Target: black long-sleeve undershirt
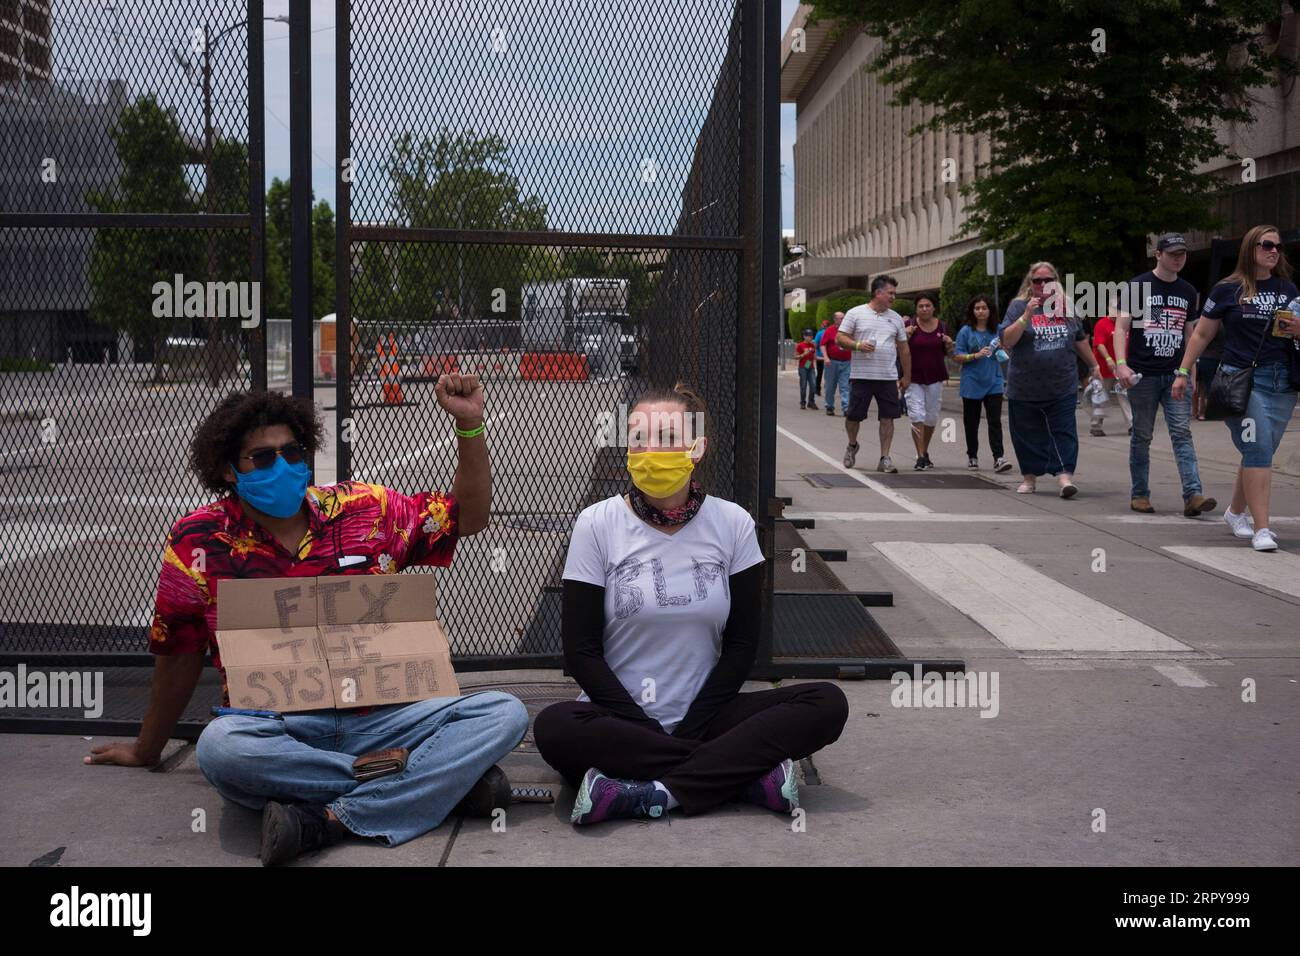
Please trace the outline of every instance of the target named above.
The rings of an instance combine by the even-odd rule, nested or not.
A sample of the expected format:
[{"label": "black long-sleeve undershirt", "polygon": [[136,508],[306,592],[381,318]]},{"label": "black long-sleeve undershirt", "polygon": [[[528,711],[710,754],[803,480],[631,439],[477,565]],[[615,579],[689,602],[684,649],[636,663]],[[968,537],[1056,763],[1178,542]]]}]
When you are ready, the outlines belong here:
[{"label": "black long-sleeve undershirt", "polygon": [[[562,597],[562,637],[566,668],[593,702],[627,719],[662,727],[639,706],[610,668],[603,655],[604,605],[605,588],[585,582],[564,579]],[[723,632],[720,656],[673,736],[693,738],[702,732],[719,708],[735,697],[752,668],[757,651],[761,590],[764,566],[760,563],[729,576],[730,610]]]}]

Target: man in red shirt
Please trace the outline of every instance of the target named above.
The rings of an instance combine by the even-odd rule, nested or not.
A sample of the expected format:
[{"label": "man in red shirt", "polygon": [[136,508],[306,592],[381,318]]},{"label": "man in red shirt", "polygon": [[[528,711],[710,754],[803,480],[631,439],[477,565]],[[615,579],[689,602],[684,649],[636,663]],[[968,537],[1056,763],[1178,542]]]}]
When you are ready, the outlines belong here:
[{"label": "man in red shirt", "polygon": [[835,416],[835,394],[838,388],[841,398],[841,413],[847,414],[849,399],[849,373],[852,355],[850,351],[837,344],[836,337],[845,312],[837,311],[832,322],[821,334],[819,349],[826,363],[824,399],[826,415]]},{"label": "man in red shirt", "polygon": [[[85,763],[153,766],[198,683],[206,652],[221,667],[215,636],[217,597],[221,579],[349,574],[392,574],[415,565],[449,566],[458,539],[486,528],[491,496],[489,463],[483,432],[483,392],[476,376],[441,375],[434,389],[439,405],[456,420],[459,463],[450,492],[423,492],[409,496],[382,486],[353,481],[311,488],[307,461],[321,444],[323,429],[313,402],[272,391],[229,394],[200,425],[191,442],[190,465],[204,486],[223,497],[177,520],[164,549],[150,640],[155,663],[151,700],[137,740],[95,746]],[[195,752],[201,771],[225,798],[263,812],[261,858],[267,866],[336,841],[349,832],[397,846],[440,824],[452,811],[485,815],[509,802],[509,785],[496,763],[517,745],[527,729],[527,713],[517,697],[494,692],[378,707],[287,713],[227,709],[204,728]],[[408,750],[406,766],[396,774],[358,783],[352,773],[356,757],[391,747]]]},{"label": "man in red shirt", "polygon": [[[1090,435],[1104,437],[1103,423],[1106,407],[1109,402],[1109,392],[1116,383],[1116,361],[1114,355],[1114,344],[1115,322],[1111,316],[1101,316],[1094,325],[1092,350],[1101,375],[1100,387],[1106,390],[1101,393],[1102,401],[1093,401],[1090,395],[1091,420]],[[1122,391],[1115,393],[1116,400],[1125,418],[1131,434],[1132,414],[1127,395]]]}]

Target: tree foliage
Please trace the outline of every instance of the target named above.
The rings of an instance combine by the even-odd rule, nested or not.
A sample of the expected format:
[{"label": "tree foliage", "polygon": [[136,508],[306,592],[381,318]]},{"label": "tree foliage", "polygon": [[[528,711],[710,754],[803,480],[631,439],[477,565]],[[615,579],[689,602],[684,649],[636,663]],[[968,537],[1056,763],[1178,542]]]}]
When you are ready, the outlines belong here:
[{"label": "tree foliage", "polygon": [[1215,123],[1252,121],[1251,92],[1296,72],[1296,64],[1269,50],[1265,32],[1282,11],[1275,0],[911,0],[817,0],[814,17],[841,19],[844,28],[882,38],[882,46],[869,68],[894,91],[896,105],[915,103],[935,109],[913,132],[929,128],[990,136],[992,165],[964,189],[968,203],[967,234],[997,245],[1017,238],[1033,258],[1046,258],[1082,278],[1107,279],[1129,275],[1143,263],[1149,232],[1214,228],[1211,202],[1222,181],[1193,169],[1223,153],[1215,135]]}]

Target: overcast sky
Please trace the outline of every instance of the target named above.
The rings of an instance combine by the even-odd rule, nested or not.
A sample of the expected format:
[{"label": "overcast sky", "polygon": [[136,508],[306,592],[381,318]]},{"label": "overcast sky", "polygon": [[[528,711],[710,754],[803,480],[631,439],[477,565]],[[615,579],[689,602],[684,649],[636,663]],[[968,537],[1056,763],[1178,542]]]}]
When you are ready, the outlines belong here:
[{"label": "overcast sky", "polygon": [[[603,190],[600,180],[626,174],[627,157],[592,156],[590,149],[566,146],[557,133],[569,111],[613,140],[631,128],[637,144],[658,143],[664,153],[662,186],[677,195],[695,144],[672,128],[673,122],[698,129],[709,91],[691,83],[690,70],[672,69],[672,59],[710,69],[721,56],[720,38],[708,28],[710,0],[685,8],[699,21],[669,24],[654,34],[660,50],[643,41],[637,48],[621,42],[613,19],[599,59],[584,58],[581,40],[609,8],[607,0],[568,0],[559,7],[574,16],[574,35],[556,55],[585,80],[564,91],[544,89],[535,107],[512,115],[501,127],[513,144],[512,158],[525,168],[524,188],[539,193],[558,218],[578,222],[598,219],[612,229],[653,227],[666,202],[641,210],[598,204],[595,196],[627,196],[627,188]],[[118,72],[126,76],[135,94],[146,88],[182,104],[181,125],[201,132],[202,118],[194,80],[186,76],[172,51],[184,53],[190,27],[184,22],[198,12],[222,8],[219,3],[177,5],[167,0],[118,0],[121,23],[111,0],[57,0],[53,7],[56,74],[64,79],[92,79]],[[317,196],[334,205],[335,56],[334,0],[311,0],[313,185]],[[444,28],[435,36],[385,24],[384,62],[401,63],[406,48],[416,63],[455,66],[457,59],[436,54],[459,40],[469,42],[485,29],[479,0],[446,0],[438,7]],[[266,179],[289,177],[288,26],[269,21],[265,23]],[[484,57],[466,57],[465,62],[485,72],[467,79],[477,86],[472,100],[483,107],[476,125],[491,127],[495,79],[517,109],[517,90],[529,83],[510,84],[531,67],[507,61],[504,70],[483,66]],[[529,147],[556,162],[566,155],[587,164],[576,178],[582,186],[548,192],[540,170],[530,178],[526,171]],[[510,14],[521,33],[533,21],[549,46],[569,34],[553,21],[555,4],[544,0],[514,0]],[[784,225],[793,223],[792,145],[794,136],[794,106],[781,106],[781,181]],[[619,111],[618,91],[631,89],[639,75],[655,84],[656,115],[639,118]],[[218,127],[223,109],[237,111],[242,104],[219,85],[214,89]],[[90,63],[72,54],[93,43],[113,52]],[[288,0],[265,0],[266,17],[287,15]],[[448,75],[422,77],[435,90],[467,77]],[[783,30],[798,7],[797,0],[781,0]],[[522,117],[534,117],[545,133],[519,130]],[[391,113],[402,113],[401,95],[394,95]],[[604,86],[611,94],[605,98],[584,87]],[[412,74],[393,73],[394,80],[409,83]],[[238,14],[216,20],[236,22]],[[526,36],[518,47],[528,49]]]}]

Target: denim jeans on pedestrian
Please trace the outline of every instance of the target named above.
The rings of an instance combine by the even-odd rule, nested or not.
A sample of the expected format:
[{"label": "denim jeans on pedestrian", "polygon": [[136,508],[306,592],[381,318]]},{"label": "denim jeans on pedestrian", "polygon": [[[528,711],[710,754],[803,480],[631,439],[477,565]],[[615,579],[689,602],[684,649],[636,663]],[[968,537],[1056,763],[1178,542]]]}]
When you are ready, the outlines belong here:
[{"label": "denim jeans on pedestrian", "polygon": [[1157,408],[1162,407],[1181,481],[1184,502],[1203,492],[1190,428],[1192,397],[1190,388],[1182,402],[1172,398],[1172,387],[1178,376],[1172,373],[1146,373],[1127,393],[1132,412],[1132,430],[1129,459],[1131,482],[1131,497],[1150,498],[1149,477],[1150,449]]},{"label": "denim jeans on pedestrian", "polygon": [[816,396],[814,385],[815,367],[798,367],[801,406],[815,402]]},{"label": "denim jeans on pedestrian", "polygon": [[[527,711],[516,696],[490,691],[458,697],[446,697],[373,708],[364,716],[351,711],[327,710],[285,714],[279,717],[228,715],[216,718],[203,730],[195,750],[203,776],[228,800],[256,810],[269,800],[326,804],[351,832],[397,846],[439,825],[488,768],[503,758],[522,740],[528,725]],[[360,783],[353,778],[352,765],[355,757],[392,746],[410,750],[404,772]]]},{"label": "denim jeans on pedestrian", "polygon": [[[1290,384],[1289,369],[1285,363],[1272,363],[1256,366],[1252,377],[1253,385],[1245,415],[1224,419],[1230,429],[1234,444],[1242,456],[1242,467],[1271,468],[1274,455],[1290,422],[1297,403],[1297,390]],[[1223,362],[1220,366],[1220,373],[1228,374],[1241,369]]]},{"label": "denim jeans on pedestrian", "polygon": [[834,410],[836,389],[841,392],[841,413],[847,413],[849,398],[849,390],[850,360],[829,360],[825,370],[823,394],[826,408]]}]

